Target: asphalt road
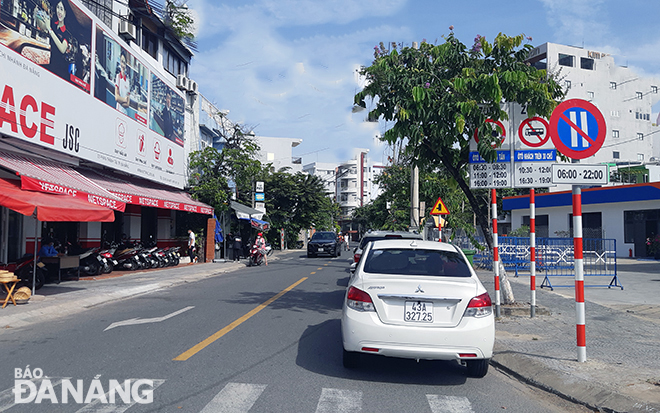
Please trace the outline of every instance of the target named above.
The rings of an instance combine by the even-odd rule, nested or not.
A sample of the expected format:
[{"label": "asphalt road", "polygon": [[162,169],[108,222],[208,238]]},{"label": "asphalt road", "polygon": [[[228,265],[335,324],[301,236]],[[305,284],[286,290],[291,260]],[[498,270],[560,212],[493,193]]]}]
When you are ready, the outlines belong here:
[{"label": "asphalt road", "polygon": [[[118,302],[99,306],[73,316],[63,315],[54,322],[0,332],[0,412],[203,412],[471,412],[578,412],[587,410],[523,384],[492,368],[484,379],[467,378],[464,368],[457,363],[403,360],[367,357],[359,370],[345,370],[341,363],[340,311],[348,276],[348,260],[345,252],[343,257],[307,259],[301,254],[290,254],[266,267],[249,268]],[[15,369],[26,372],[26,365],[32,371],[39,368],[49,379],[33,379],[35,389],[43,389],[29,404],[14,404]],[[142,390],[153,389],[153,402],[143,404],[135,401],[149,401],[141,390],[124,401],[102,404],[113,379],[125,384],[130,378],[129,387],[144,378]],[[61,380],[81,386],[80,404],[71,396],[63,403]],[[20,396],[27,398],[31,393],[27,391]]]}]

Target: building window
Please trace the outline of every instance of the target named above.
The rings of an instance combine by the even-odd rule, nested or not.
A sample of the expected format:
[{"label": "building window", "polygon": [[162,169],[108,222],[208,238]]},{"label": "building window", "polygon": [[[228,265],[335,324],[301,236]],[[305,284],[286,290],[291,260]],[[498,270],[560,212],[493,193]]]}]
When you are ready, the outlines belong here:
[{"label": "building window", "polygon": [[558,61],[559,65],[563,66],[574,67],[574,56],[570,55],[562,54],[560,52]]},{"label": "building window", "polygon": [[644,154],[640,153],[638,153],[637,156],[637,160],[641,162],[645,161],[644,160]]},{"label": "building window", "polygon": [[644,139],[644,134],[642,133],[637,133],[637,139],[641,141],[645,140]]},{"label": "building window", "polygon": [[610,82],[610,89],[615,90],[617,89],[617,83],[615,82]]},{"label": "building window", "polygon": [[655,94],[659,93],[658,92],[658,87],[656,86],[651,86],[651,92]]},{"label": "building window", "polygon": [[589,91],[587,92],[588,98],[589,100],[593,100],[594,98],[594,93],[593,91]]},{"label": "building window", "polygon": [[612,154],[613,159],[620,159],[620,152],[618,151],[613,151],[613,156]]},{"label": "building window", "polygon": [[619,130],[612,130],[612,137],[615,138],[619,138]]},{"label": "building window", "polygon": [[142,26],[142,43],[141,45],[142,49],[146,51],[149,55],[155,59],[159,58],[158,57],[158,41],[157,37],[144,26]]},{"label": "building window", "polygon": [[107,26],[112,27],[112,0],[82,0],[82,2],[87,8],[104,22]]},{"label": "building window", "polygon": [[571,81],[569,80],[565,80],[565,86],[566,90],[572,89],[571,88]]},{"label": "building window", "polygon": [[641,100],[643,97],[643,93],[641,92],[636,92],[636,98]]},{"label": "building window", "polygon": [[594,70],[594,59],[588,58],[582,58],[580,59],[581,63],[581,68],[583,69],[590,70]]}]

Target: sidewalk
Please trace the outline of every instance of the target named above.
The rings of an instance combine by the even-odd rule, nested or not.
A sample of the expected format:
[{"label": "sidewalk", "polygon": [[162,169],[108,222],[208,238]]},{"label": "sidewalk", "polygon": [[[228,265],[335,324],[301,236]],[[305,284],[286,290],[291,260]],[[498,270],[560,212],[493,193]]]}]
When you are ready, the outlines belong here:
[{"label": "sidewalk", "polygon": [[[109,274],[96,277],[84,277],[77,281],[68,281],[57,284],[47,284],[30,299],[29,303],[15,306],[10,302],[4,309],[0,309],[0,329],[24,327],[57,319],[63,316],[79,313],[91,307],[140,295],[182,284],[196,281],[245,268],[248,259],[243,259],[239,262],[229,261],[225,262],[188,264],[183,262],[176,267],[163,268],[140,271],[114,271]],[[276,251],[268,259],[276,261],[282,256],[293,253],[301,254],[301,250],[288,250],[284,252]]]},{"label": "sidewalk", "polygon": [[[504,316],[496,322],[496,341],[493,365],[527,382],[571,400],[604,412],[660,412],[660,313],[660,262],[619,259],[618,274],[624,290],[598,287],[585,288],[587,362],[577,363],[575,306],[572,288],[539,289],[544,275],[537,273],[537,317],[529,318],[529,282],[528,275],[510,279],[518,305],[514,316]],[[173,268],[133,272],[116,271],[98,280],[91,279],[47,285],[27,304],[0,309],[0,329],[26,327],[83,311],[87,308],[234,271],[245,268],[246,260],[241,261],[187,265],[183,264]],[[479,276],[493,297],[493,272],[478,271]],[[289,250],[284,252],[276,251],[268,260],[276,260],[290,254],[304,255],[304,250]],[[552,277],[553,284],[573,285],[573,277]],[[603,284],[602,277],[585,277],[585,284]]]},{"label": "sidewalk", "polygon": [[[519,378],[546,390],[600,411],[611,412],[660,412],[660,296],[660,262],[619,259],[618,272],[619,279],[624,288],[585,287],[586,317],[586,342],[587,362],[577,363],[575,300],[572,277],[552,277],[553,285],[564,284],[572,287],[555,288],[554,292],[539,288],[544,274],[537,274],[537,306],[549,311],[549,315],[529,316],[530,287],[528,274],[516,278],[509,276],[517,303],[527,305],[517,311],[518,316],[503,317],[496,322],[496,344],[493,365]],[[478,271],[479,277],[489,291],[493,291],[493,272]],[[585,284],[603,284],[603,277],[585,277]]]}]

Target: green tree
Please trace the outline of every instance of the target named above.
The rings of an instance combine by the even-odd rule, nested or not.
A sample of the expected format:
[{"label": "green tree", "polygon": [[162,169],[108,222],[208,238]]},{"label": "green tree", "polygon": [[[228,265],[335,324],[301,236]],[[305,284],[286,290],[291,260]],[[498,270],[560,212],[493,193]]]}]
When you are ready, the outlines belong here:
[{"label": "green tree", "polygon": [[239,125],[232,125],[228,130],[224,131],[225,146],[221,151],[211,147],[207,147],[200,151],[193,151],[189,156],[189,167],[192,172],[189,180],[190,192],[194,198],[211,206],[218,212],[228,210],[232,192],[228,182],[232,180],[237,189],[239,201],[251,203],[251,196],[253,177],[259,175],[262,171],[261,165],[257,158],[260,149],[253,135],[247,131],[247,127]]},{"label": "green tree", "polygon": [[194,20],[185,0],[166,0],[164,18],[165,22],[179,39],[186,39],[190,40],[194,39]]},{"label": "green tree", "polygon": [[485,119],[500,120],[508,117],[501,105],[506,102],[515,102],[527,107],[528,116],[549,116],[563,94],[560,86],[553,76],[547,76],[546,70],[539,70],[525,62],[532,45],[523,44],[524,36],[509,37],[500,33],[491,45],[484,37],[478,36],[470,50],[451,32],[439,46],[422,41],[419,48],[398,46],[394,43],[388,51],[382,43],[375,51],[375,59],[371,66],[362,68],[361,73],[367,79],[367,86],[355,96],[355,103],[366,108],[366,99],[372,99],[375,106],[370,113],[370,118],[381,118],[396,122],[381,138],[393,145],[405,143],[405,152],[420,166],[427,164],[443,167],[464,194],[486,238],[488,245],[492,248],[492,235],[489,228],[487,198],[475,196],[467,182],[467,169],[470,137],[477,131],[479,138],[479,152],[488,161],[493,161],[496,155],[495,148],[499,143],[491,123],[487,123]]},{"label": "green tree", "polygon": [[[371,203],[357,209],[354,213],[354,221],[361,225],[365,229],[372,228],[388,230],[405,230],[409,228],[410,222],[410,192],[411,160],[402,159],[399,163],[387,168],[376,180],[382,191],[380,195]],[[463,229],[470,235],[474,215],[463,192],[458,187],[454,179],[442,168],[428,163],[420,166],[419,174],[420,178],[419,199],[425,203],[426,207],[424,211],[420,211],[420,216],[423,220],[430,217],[430,213],[437,199],[441,197],[450,214],[446,216],[448,226],[454,229]]]},{"label": "green tree", "polygon": [[320,230],[335,230],[337,226],[336,221],[339,214],[339,207],[327,195],[323,182],[319,177],[302,173],[290,174],[286,169],[270,174],[264,171],[261,176],[264,181],[266,196],[266,207],[273,230],[285,229],[288,245],[294,245],[301,230],[313,227]]}]

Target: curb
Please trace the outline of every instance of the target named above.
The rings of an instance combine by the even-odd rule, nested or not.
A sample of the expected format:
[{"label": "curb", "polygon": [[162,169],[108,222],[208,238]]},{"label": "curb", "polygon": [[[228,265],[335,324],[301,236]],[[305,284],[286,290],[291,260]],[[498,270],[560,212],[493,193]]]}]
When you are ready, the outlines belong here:
[{"label": "curb", "polygon": [[[570,371],[563,372],[558,369],[552,368],[532,357],[503,348],[496,344],[495,354],[491,360],[491,364],[498,369],[503,371],[521,381],[543,390],[559,396],[574,403],[582,405],[600,412],[660,412],[660,404],[650,404],[646,401],[630,397],[609,389],[597,382],[589,382],[572,375]],[[533,377],[529,372],[534,372]]]}]

